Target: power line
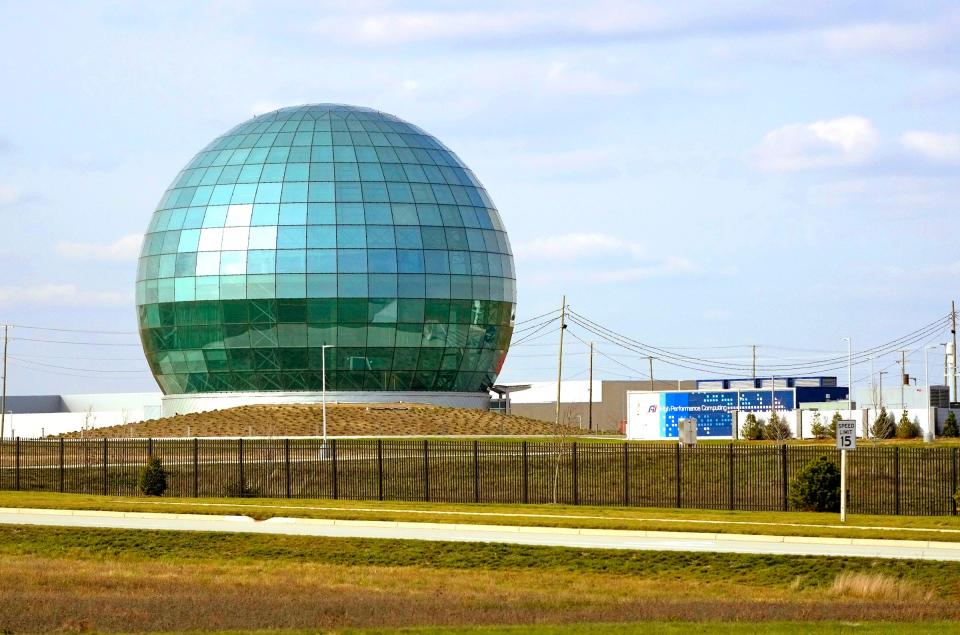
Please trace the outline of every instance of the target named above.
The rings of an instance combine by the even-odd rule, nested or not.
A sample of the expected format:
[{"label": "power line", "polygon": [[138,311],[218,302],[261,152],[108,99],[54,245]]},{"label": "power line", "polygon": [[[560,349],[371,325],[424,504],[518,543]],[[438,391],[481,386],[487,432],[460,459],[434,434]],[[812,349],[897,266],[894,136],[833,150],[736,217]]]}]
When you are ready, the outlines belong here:
[{"label": "power line", "polygon": [[[722,363],[706,358],[675,354],[662,348],[649,345],[616,332],[593,321],[573,311],[570,311],[572,320],[585,329],[611,342],[635,352],[641,352],[677,366],[686,367],[695,366],[694,370],[721,371],[737,370],[740,374],[752,370],[749,364]],[[945,328],[949,318],[944,317],[919,329],[890,342],[859,352],[852,357],[861,363],[871,357],[878,356],[894,351],[903,346],[915,343]],[[783,374],[792,371],[811,373],[818,368],[834,366],[828,370],[845,367],[848,358],[844,357],[829,358],[808,362],[800,362],[789,364],[767,364],[759,368],[770,373]]]},{"label": "power line", "polygon": [[20,337],[16,338],[10,338],[11,341],[26,341],[38,343],[59,344],[71,345],[88,346],[124,347],[135,347],[139,348],[143,345],[139,343],[117,343],[95,342],[85,342],[62,340],[53,340],[33,338],[25,338]]},{"label": "power line", "polygon": [[40,366],[40,367],[82,372],[105,373],[130,374],[142,374],[145,370],[125,370],[103,369],[81,368],[55,365],[37,362],[10,355],[10,359],[15,360],[30,365]]},{"label": "power line", "polygon": [[22,325],[9,325],[20,329],[35,330],[56,332],[77,333],[112,335],[137,335],[139,331],[114,331],[96,330],[72,329],[45,327]]}]

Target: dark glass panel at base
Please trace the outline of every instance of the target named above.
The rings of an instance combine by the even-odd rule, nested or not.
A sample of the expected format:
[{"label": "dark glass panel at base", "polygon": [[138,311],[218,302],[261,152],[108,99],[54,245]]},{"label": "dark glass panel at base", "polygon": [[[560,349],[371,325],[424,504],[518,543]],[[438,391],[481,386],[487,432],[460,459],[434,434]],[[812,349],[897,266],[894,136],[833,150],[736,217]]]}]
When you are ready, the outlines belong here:
[{"label": "dark glass panel at base", "polygon": [[407,305],[406,316],[427,322],[401,322],[395,298],[352,298],[330,299],[233,300],[161,303],[142,306],[140,312],[143,319],[142,340],[152,369],[164,393],[259,391],[318,391],[322,389],[323,344],[334,344],[326,351],[327,389],[333,391],[448,391],[477,392],[489,389],[511,334],[512,303],[500,301],[460,301],[422,299]]}]

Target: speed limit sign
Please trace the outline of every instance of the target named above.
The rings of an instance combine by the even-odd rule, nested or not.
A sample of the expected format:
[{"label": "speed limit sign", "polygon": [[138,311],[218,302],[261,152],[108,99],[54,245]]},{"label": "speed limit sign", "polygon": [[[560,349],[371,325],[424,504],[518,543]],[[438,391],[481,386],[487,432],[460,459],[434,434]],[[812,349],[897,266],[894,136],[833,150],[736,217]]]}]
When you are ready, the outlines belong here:
[{"label": "speed limit sign", "polygon": [[836,448],[842,450],[851,450],[856,449],[856,421],[852,420],[841,420],[837,422]]}]

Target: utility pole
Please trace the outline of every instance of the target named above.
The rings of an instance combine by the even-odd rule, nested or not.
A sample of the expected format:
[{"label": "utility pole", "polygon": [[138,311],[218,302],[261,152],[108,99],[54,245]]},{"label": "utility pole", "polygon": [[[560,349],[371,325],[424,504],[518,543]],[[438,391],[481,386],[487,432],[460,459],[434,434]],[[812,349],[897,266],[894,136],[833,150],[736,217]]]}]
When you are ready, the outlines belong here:
[{"label": "utility pole", "polygon": [[880,406],[883,407],[884,403],[884,396],[882,388],[882,376],[888,372],[882,370],[878,372],[879,378],[879,390]]},{"label": "utility pole", "polygon": [[559,427],[560,421],[561,385],[563,354],[563,346],[564,332],[566,328],[565,317],[566,302],[564,293],[562,297],[561,316],[558,360],[557,390],[556,399],[555,424]]},{"label": "utility pole", "polygon": [[4,333],[3,362],[2,395],[0,393],[0,442],[4,439],[5,426],[6,402],[7,368],[7,363],[9,325],[3,325]]},{"label": "utility pole", "polygon": [[906,365],[905,367],[906,360],[905,356],[907,351],[901,349],[901,379],[900,383],[901,401],[900,403],[901,409],[906,409],[904,393],[904,385],[908,383],[908,377],[906,371]]},{"label": "utility pole", "polygon": [[654,389],[654,381],[653,362],[654,358],[651,356],[648,357],[649,365],[649,369],[650,391],[652,392]]},{"label": "utility pole", "polygon": [[589,380],[588,389],[588,394],[589,398],[588,405],[588,430],[592,433],[592,419],[593,397],[593,386],[592,382],[593,370],[593,351],[594,345],[592,341],[589,344],[589,371],[588,376]]},{"label": "utility pole", "polygon": [[957,379],[957,331],[955,301],[951,301],[951,331],[953,347],[952,368],[953,401],[960,401],[960,396],[958,396]]}]

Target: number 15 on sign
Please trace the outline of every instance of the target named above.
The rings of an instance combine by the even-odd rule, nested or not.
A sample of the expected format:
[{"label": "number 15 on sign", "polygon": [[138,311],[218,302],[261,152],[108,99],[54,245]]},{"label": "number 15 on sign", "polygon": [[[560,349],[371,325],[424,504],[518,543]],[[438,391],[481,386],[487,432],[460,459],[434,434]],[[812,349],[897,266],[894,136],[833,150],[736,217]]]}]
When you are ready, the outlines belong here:
[{"label": "number 15 on sign", "polygon": [[856,422],[853,420],[841,420],[837,422],[836,441],[836,447],[841,451],[841,473],[840,496],[840,508],[841,522],[846,522],[846,494],[847,490],[846,465],[846,456],[847,450],[856,450]]}]

